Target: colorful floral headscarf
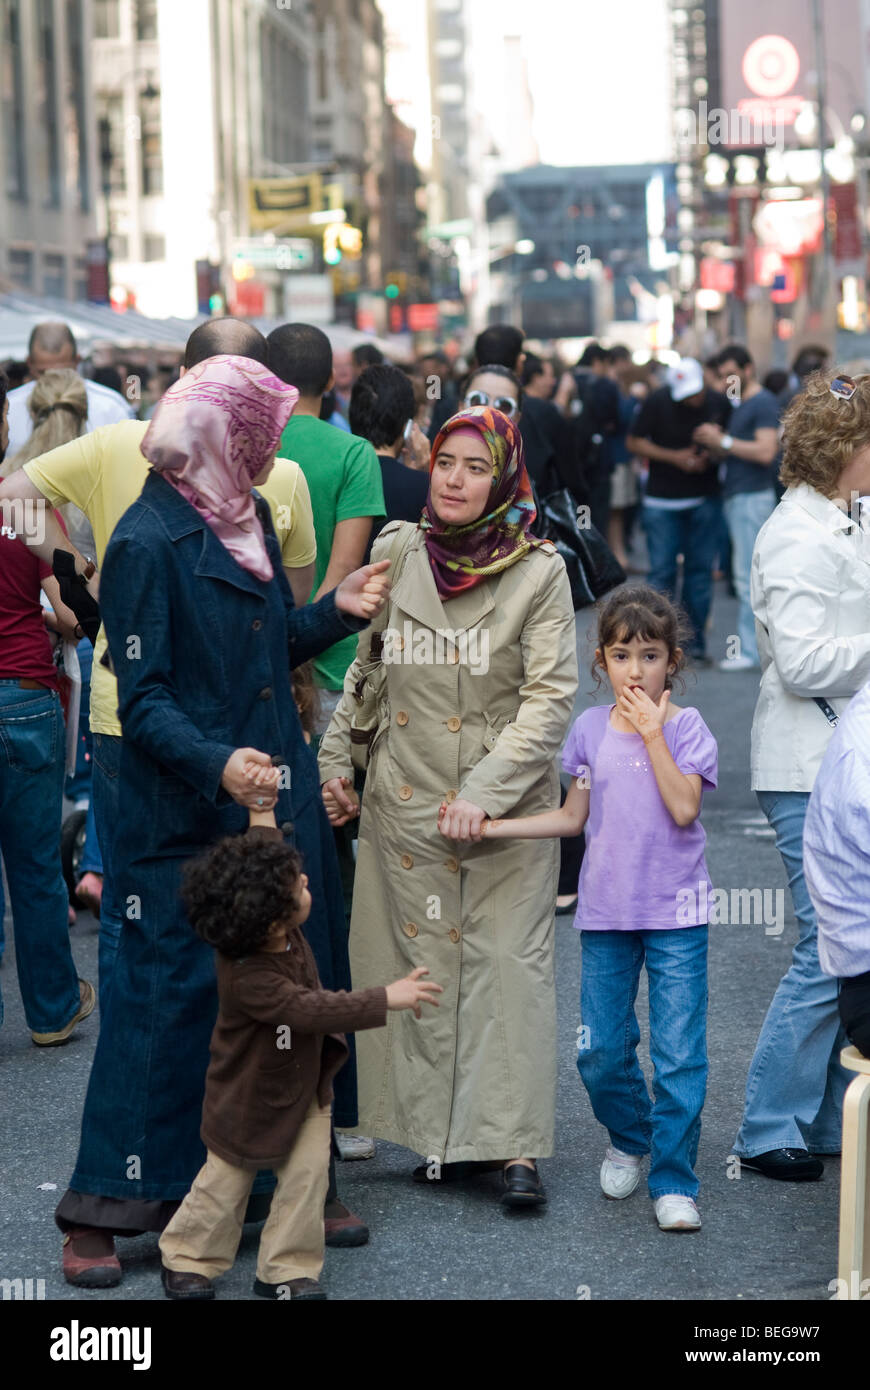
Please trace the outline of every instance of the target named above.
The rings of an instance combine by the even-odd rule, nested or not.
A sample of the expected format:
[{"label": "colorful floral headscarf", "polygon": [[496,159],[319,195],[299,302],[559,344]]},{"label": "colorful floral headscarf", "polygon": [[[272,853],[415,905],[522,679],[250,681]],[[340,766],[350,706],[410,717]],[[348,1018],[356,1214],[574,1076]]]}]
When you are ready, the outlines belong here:
[{"label": "colorful floral headscarf", "polygon": [[266,366],[250,358],[220,354],[193,367],[161,397],[141,445],[142,454],[194,507],[241,566],[264,582],[273,577],[273,570],[251,492],[253,481],[274,453],[300,393],[276,377]]},{"label": "colorful floral headscarf", "polygon": [[517,562],[533,547],[543,543],[527,534],[537,514],[525,465],[522,439],[518,427],[505,415],[489,406],[462,410],[447,421],[434,442],[430,462],[430,478],[438,454],[450,433],[474,431],[481,435],[490,453],[494,468],[490,501],[486,512],[474,521],[459,526],[445,522],[437,516],[432,501],[431,487],[420,525],[425,534],[425,542],[439,595],[446,599],[466,590]]}]

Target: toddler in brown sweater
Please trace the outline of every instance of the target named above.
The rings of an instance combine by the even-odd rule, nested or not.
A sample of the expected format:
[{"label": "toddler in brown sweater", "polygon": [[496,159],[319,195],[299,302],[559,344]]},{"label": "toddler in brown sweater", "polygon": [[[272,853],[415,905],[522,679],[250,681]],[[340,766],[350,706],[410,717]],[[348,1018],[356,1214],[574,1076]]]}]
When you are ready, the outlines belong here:
[{"label": "toddler in brown sweater", "polygon": [[219,843],[187,868],[182,895],[193,928],[216,949],[219,1011],[211,1042],[201,1129],[208,1159],[160,1239],[163,1284],[168,1297],[178,1299],[214,1298],[213,1280],[233,1266],[248,1198],[257,1170],[270,1168],[278,1178],[270,1212],[261,1235],[254,1293],[267,1298],[325,1299],[319,1280],[324,1254],[323,1206],[328,1182],[332,1080],[349,1054],[343,1033],[385,1025],[387,1010],[413,1009],[419,1019],[423,1002],[437,1005],[441,986],[426,981],[423,967],[388,986],[350,992],[322,989],[312,952],[301,930],[312,904],[300,858],[277,829],[255,828]]}]

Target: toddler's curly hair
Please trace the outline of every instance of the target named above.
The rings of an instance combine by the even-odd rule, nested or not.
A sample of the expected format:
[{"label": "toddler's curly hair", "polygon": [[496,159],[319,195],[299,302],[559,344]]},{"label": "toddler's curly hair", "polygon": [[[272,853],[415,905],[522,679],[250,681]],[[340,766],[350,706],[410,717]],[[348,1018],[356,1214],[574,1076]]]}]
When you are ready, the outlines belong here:
[{"label": "toddler's curly hair", "polygon": [[302,861],[298,853],[282,841],[264,838],[255,828],[241,835],[225,838],[188,864],[183,873],[181,895],[191,926],[205,941],[228,957],[241,958],[257,950],[265,940],[272,925],[298,910]]}]

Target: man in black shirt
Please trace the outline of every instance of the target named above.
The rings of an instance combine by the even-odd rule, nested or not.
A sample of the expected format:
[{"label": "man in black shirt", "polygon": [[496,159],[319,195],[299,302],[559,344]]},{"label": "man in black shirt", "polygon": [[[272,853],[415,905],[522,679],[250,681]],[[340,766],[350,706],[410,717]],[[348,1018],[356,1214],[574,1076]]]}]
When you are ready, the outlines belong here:
[{"label": "man in black shirt", "polygon": [[721,506],[716,465],[709,451],[695,442],[695,431],[704,423],[712,422],[724,428],[731,414],[727,397],[705,387],[702,368],[696,360],[687,357],[668,370],[665,386],[652,393],[640,408],[626,442],[629,451],[649,460],[649,475],[643,511],[650,561],[649,584],[675,598],[678,553],[684,555],[682,601],[693,630],[691,656],[697,661],[706,662],[705,631],[712,599],[712,571],[720,536]]},{"label": "man in black shirt", "polygon": [[381,469],[385,502],[386,520],[376,519],[364,562],[368,563],[372,543],[386,522],[398,520],[418,522],[428,496],[429,474],[407,466],[398,459],[405,442],[405,429],[414,417],[416,405],[413,387],[407,373],[390,364],[368,366],[360,374],[353,387],[350,399],[349,416],[352,433],[370,441],[376,449]]}]

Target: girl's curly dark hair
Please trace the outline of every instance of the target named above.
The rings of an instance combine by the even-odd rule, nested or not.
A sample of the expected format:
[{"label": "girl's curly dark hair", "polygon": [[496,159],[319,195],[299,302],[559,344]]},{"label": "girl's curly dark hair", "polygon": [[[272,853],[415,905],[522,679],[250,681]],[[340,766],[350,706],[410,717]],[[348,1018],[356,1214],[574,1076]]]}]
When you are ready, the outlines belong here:
[{"label": "girl's curly dark hair", "polygon": [[692,630],[683,612],[664,595],[648,585],[622,586],[600,604],[599,611],[597,645],[602,657],[593,659],[592,673],[599,687],[606,668],[603,658],[606,647],[630,641],[636,637],[644,641],[661,641],[667,646],[669,663],[676,663],[676,669],[666,677],[665,689],[672,690],[675,678],[683,690],[685,686],[680,674],[686,662],[685,652]]},{"label": "girl's curly dark hair", "polygon": [[239,958],[258,950],[275,922],[286,919],[298,910],[302,862],[298,853],[283,842],[265,838],[254,829],[242,835],[225,838],[188,864],[183,872],[181,894],[190,924],[200,936],[224,955]]}]

